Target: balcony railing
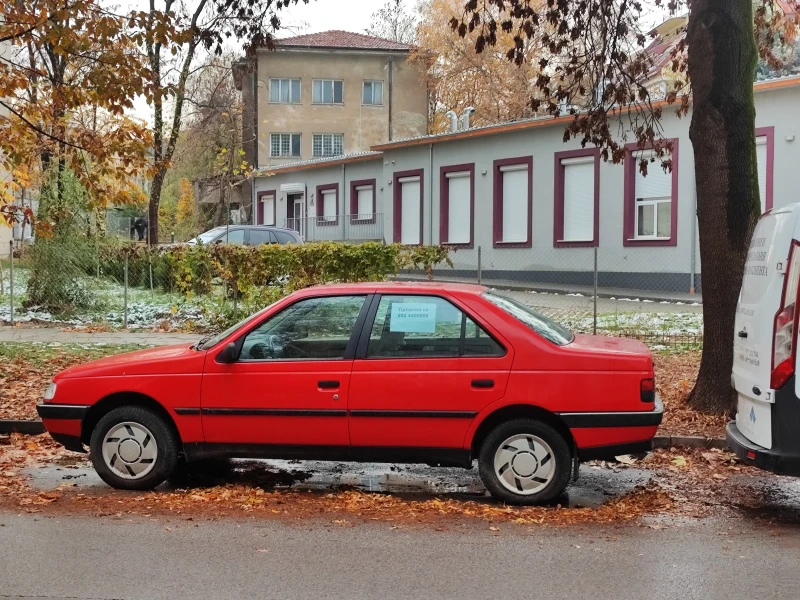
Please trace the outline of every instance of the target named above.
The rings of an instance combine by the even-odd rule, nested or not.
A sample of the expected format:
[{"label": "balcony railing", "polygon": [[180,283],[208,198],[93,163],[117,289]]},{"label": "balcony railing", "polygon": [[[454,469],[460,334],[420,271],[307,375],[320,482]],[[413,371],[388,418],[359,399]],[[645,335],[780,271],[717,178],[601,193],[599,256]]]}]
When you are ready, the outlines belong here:
[{"label": "balcony railing", "polygon": [[362,214],[340,215],[333,217],[320,216],[285,219],[284,226],[298,232],[307,241],[380,241],[384,240],[383,229],[383,213],[371,213],[369,214]]}]

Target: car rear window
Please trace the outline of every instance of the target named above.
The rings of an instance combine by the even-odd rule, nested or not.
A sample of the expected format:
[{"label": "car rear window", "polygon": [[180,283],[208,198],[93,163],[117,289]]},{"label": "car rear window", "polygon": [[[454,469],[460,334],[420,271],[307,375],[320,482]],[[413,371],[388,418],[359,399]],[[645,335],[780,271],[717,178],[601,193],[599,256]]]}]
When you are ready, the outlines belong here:
[{"label": "car rear window", "polygon": [[295,237],[288,233],[280,231],[274,231],[274,234],[277,238],[280,244],[290,244],[297,243]]},{"label": "car rear window", "polygon": [[574,334],[570,331],[550,318],[539,313],[519,302],[508,297],[489,290],[483,294],[484,298],[500,308],[549,341],[557,345],[562,346],[574,341]]}]

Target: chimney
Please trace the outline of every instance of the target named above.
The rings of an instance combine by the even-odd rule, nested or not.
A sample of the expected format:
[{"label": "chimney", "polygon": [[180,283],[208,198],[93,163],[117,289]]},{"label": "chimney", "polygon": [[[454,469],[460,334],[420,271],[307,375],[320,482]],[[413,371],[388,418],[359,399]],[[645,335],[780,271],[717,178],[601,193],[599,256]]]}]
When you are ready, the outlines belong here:
[{"label": "chimney", "polygon": [[475,108],[470,106],[464,109],[462,116],[462,130],[468,130],[470,127],[470,116],[476,112]]},{"label": "chimney", "polygon": [[446,118],[450,120],[450,127],[449,131],[454,132],[458,131],[458,116],[454,111],[450,110],[445,115]]}]

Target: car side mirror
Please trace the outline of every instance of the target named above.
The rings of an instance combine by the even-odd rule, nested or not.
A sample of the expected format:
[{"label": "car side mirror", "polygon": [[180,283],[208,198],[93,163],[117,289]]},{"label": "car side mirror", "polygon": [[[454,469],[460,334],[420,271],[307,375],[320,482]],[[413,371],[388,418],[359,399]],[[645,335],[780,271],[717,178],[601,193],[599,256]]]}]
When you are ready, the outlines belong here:
[{"label": "car side mirror", "polygon": [[216,358],[216,362],[224,364],[231,364],[237,362],[238,358],[238,353],[236,345],[233,341],[224,347],[222,351],[218,354]]}]

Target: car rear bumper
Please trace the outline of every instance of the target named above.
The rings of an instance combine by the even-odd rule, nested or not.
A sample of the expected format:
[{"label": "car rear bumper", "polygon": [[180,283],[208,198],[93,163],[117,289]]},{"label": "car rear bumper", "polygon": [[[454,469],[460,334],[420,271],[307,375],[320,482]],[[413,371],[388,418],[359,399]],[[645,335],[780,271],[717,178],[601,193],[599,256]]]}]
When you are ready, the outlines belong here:
[{"label": "car rear bumper", "polygon": [[726,437],[731,449],[742,462],[778,474],[800,476],[800,454],[787,454],[775,449],[767,449],[755,444],[743,435],[736,425],[735,421],[730,421],[726,427]]},{"label": "car rear bumper", "polygon": [[561,418],[567,427],[571,429],[576,428],[639,427],[657,427],[662,422],[664,409],[662,400],[656,395],[653,409],[649,411],[603,412],[565,412],[557,413]]}]

